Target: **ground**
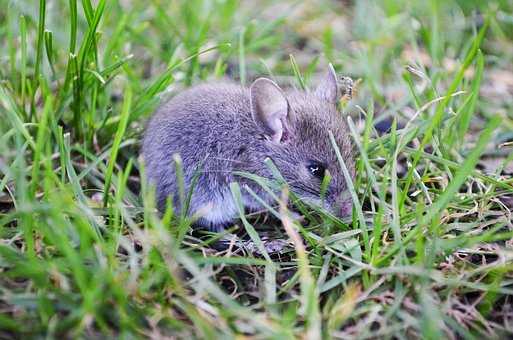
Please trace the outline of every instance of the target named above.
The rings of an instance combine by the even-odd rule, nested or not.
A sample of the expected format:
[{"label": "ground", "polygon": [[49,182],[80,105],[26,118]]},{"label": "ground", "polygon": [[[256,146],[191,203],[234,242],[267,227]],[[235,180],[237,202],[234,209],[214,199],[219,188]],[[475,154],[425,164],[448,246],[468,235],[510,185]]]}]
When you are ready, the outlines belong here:
[{"label": "ground", "polygon": [[[513,2],[505,0],[415,1],[198,1],[46,1],[0,0],[0,307],[0,338],[43,337],[149,337],[204,338],[245,336],[259,338],[505,338],[513,336],[513,227],[511,213],[513,206]],[[141,179],[145,172],[137,154],[144,125],[158,103],[193,84],[227,77],[246,85],[259,76],[269,76],[284,86],[309,87],[329,63],[355,81],[353,100],[341,102],[341,111],[348,119],[357,155],[357,177],[350,190],[354,202],[352,222],[344,223],[297,204],[302,219],[293,219],[285,203],[287,188],[283,185],[273,214],[253,214],[235,222],[223,235],[190,230],[190,221],[178,212],[157,215],[151,190]]]}]

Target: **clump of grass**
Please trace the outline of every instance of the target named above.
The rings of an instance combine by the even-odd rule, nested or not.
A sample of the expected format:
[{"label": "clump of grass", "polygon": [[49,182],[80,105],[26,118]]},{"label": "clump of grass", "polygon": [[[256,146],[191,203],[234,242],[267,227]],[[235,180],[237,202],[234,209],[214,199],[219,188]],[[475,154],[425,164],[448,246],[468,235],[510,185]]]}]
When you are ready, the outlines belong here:
[{"label": "clump of grass", "polygon": [[[49,2],[8,1],[0,15],[0,116],[0,337],[235,337],[241,335],[270,338],[391,338],[440,338],[511,337],[513,280],[511,211],[513,192],[511,139],[513,123],[511,96],[497,91],[492,75],[513,76],[512,57],[506,46],[511,45],[511,4],[499,1],[397,1],[320,2],[316,5],[285,1],[267,4],[231,1],[130,2],[77,0]],[[292,218],[287,209],[287,187],[274,192],[278,206],[268,206],[270,216],[246,216],[221,234],[191,232],[189,219],[171,209],[161,217],[156,214],[152,190],[144,181],[144,168],[138,159],[138,143],[144,123],[161,99],[201,80],[227,76],[245,83],[260,74],[283,75],[283,81],[306,89],[323,57],[334,64],[340,72],[359,80],[353,102],[343,108],[358,153],[357,178],[350,186],[355,208],[349,224],[297,203],[304,218],[302,224]],[[269,237],[287,244],[278,254],[265,247]],[[253,247],[244,247],[234,241],[232,233],[252,242]],[[217,250],[217,240],[229,238],[228,248]],[[237,198],[244,189],[233,183],[232,191]],[[252,178],[267,186],[266,180]]]}]

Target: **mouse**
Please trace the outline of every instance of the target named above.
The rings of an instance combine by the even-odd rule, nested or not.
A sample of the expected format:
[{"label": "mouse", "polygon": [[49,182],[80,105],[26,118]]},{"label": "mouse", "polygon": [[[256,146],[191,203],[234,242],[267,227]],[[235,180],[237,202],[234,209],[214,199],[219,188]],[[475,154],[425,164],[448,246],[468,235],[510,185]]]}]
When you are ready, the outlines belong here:
[{"label": "mouse", "polygon": [[[239,216],[239,210],[230,189],[230,182],[238,182],[242,188],[248,187],[265,202],[271,205],[276,202],[257,182],[237,174],[248,173],[269,179],[273,179],[273,173],[264,160],[270,159],[290,188],[298,198],[307,203],[319,206],[335,216],[342,218],[349,216],[352,211],[352,204],[347,185],[336,154],[329,137],[329,130],[332,133],[351,178],[355,178],[355,154],[348,127],[343,115],[337,107],[341,97],[350,93],[351,86],[343,86],[333,67],[330,63],[327,71],[313,90],[283,89],[271,79],[263,77],[256,79],[248,88],[234,82],[208,83],[196,85],[178,94],[158,107],[147,123],[143,138],[141,155],[144,163],[147,180],[155,189],[157,209],[163,213],[170,199],[174,211],[182,210],[175,164],[177,154],[181,160],[185,193],[190,192],[187,216],[200,216],[195,219],[194,226],[214,231],[222,231]],[[262,204],[246,191],[242,190],[242,203],[246,211],[258,211],[263,209]],[[321,183],[329,171],[330,180],[321,199]]]}]

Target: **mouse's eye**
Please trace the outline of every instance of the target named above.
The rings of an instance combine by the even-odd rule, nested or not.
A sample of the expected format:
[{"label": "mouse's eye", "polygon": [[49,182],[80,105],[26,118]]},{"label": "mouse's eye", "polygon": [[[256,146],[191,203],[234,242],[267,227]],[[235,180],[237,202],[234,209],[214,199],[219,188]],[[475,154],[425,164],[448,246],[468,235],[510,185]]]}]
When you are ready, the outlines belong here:
[{"label": "mouse's eye", "polygon": [[307,164],[307,168],[312,175],[320,179],[321,180],[323,179],[326,171],[326,169],[325,165],[319,162],[315,161],[311,161]]}]

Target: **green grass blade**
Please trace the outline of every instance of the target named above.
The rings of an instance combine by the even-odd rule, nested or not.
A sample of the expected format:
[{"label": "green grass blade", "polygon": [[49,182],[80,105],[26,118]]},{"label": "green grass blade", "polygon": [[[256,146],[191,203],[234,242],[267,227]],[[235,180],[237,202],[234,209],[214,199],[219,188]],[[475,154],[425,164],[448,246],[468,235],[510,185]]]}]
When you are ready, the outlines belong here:
[{"label": "green grass blade", "polygon": [[109,201],[110,189],[110,185],[115,165],[121,142],[126,130],[130,114],[131,107],[132,101],[132,91],[129,86],[125,91],[125,96],[121,113],[120,121],[114,139],[108,164],[107,171],[105,175],[105,183],[103,201],[103,205],[106,206]]}]

